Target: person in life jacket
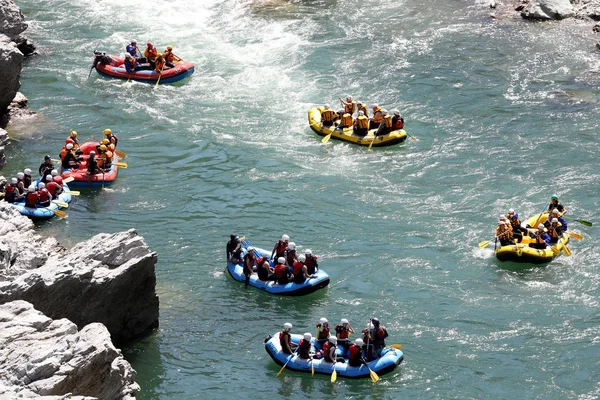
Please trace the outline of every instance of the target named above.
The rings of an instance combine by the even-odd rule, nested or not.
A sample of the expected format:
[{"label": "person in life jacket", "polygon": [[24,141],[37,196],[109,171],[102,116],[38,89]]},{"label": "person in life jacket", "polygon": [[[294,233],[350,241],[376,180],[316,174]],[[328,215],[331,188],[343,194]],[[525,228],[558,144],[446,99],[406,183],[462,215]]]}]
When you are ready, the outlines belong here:
[{"label": "person in life jacket", "polygon": [[378,129],[375,134],[376,135],[384,135],[389,133],[393,131],[393,125],[392,118],[389,114],[387,110],[383,109],[382,111],[383,117]]},{"label": "person in life jacket", "polygon": [[304,359],[310,359],[311,357],[310,355],[312,335],[308,332],[307,331],[303,336],[303,339],[300,340],[299,345],[297,349],[299,358]]},{"label": "person in life jacket", "polygon": [[163,53],[163,58],[165,59],[166,65],[167,67],[172,68],[176,65],[173,64],[182,60],[172,52],[173,48],[173,47],[169,45],[169,47],[168,45]]},{"label": "person in life jacket", "polygon": [[112,133],[111,129],[107,128],[108,129],[104,129],[103,134],[105,137],[107,139],[116,146],[118,145],[118,137],[114,134]]},{"label": "person in life jacket", "polygon": [[279,334],[279,339],[281,348],[283,353],[288,354],[293,354],[293,347],[291,340],[291,336],[290,332],[292,328],[292,323],[286,322],[283,327],[283,330]]},{"label": "person in life jacket", "polygon": [[348,320],[342,317],[340,324],[337,324],[334,328],[339,345],[345,345],[349,340],[349,335],[355,333],[353,329],[350,325]]},{"label": "person in life jacket", "polygon": [[241,262],[242,260],[241,256],[242,252],[242,244],[237,234],[234,233],[230,235],[230,240],[231,241],[227,242],[226,248],[227,264],[231,263],[236,264]]},{"label": "person in life jacket", "polygon": [[555,194],[551,196],[551,200],[548,209],[549,214],[553,209],[557,209],[559,213],[560,217],[561,216],[566,213],[566,209],[565,208],[559,201],[558,196]]},{"label": "person in life jacket", "polygon": [[354,122],[354,133],[360,136],[364,136],[368,133],[369,123],[368,117],[365,116],[363,110],[359,110],[361,111],[358,111],[358,115]]},{"label": "person in life jacket", "polygon": [[256,261],[257,263],[256,257],[254,253],[254,249],[251,245],[247,248],[247,252],[243,259],[244,263],[243,268],[243,273],[246,277],[245,282],[245,286],[248,286],[250,278],[256,267]]},{"label": "person in life jacket", "polygon": [[547,233],[546,234],[547,230],[541,222],[538,226],[538,231],[530,234],[531,237],[535,239],[535,243],[530,243],[529,246],[536,249],[544,250],[550,242],[550,237]]},{"label": "person in life jacket", "polygon": [[90,175],[94,175],[98,173],[104,172],[104,170],[103,170],[99,167],[95,157],[96,153],[94,151],[90,151],[87,161],[87,174]]},{"label": "person in life jacket", "polygon": [[32,183],[33,182],[32,177],[32,173],[31,169],[28,168],[24,170],[24,175],[23,180],[24,186],[28,188]]},{"label": "person in life jacket", "polygon": [[51,174],[52,176],[52,180],[58,184],[59,185],[60,185],[62,191],[63,182],[62,178],[56,169],[54,171],[53,169]]},{"label": "person in life jacket", "polygon": [[82,157],[77,157],[73,150],[73,145],[74,144],[70,143],[66,145],[66,153],[62,159],[61,165],[63,169],[76,169],[80,168],[80,161],[82,161]]},{"label": "person in life jacket", "polygon": [[330,336],[325,344],[324,342],[323,348],[324,360],[331,363],[340,362],[345,362],[344,357],[336,355],[337,345],[337,338],[334,336]]},{"label": "person in life jacket", "polygon": [[286,263],[288,266],[292,266],[294,262],[298,260],[296,253],[295,244],[294,242],[290,242],[287,247],[287,248],[285,252]]},{"label": "person in life jacket", "polygon": [[126,71],[126,72],[131,73],[135,72],[139,69],[140,65],[136,58],[131,55],[132,54],[126,53],[125,56],[124,64]]},{"label": "person in life jacket", "polygon": [[18,202],[23,200],[23,196],[19,195],[18,196],[18,191],[17,187],[18,179],[16,178],[12,178],[10,183],[7,184],[4,188],[4,199],[6,202],[13,203]]},{"label": "person in life jacket", "polygon": [[321,118],[322,124],[324,127],[328,127],[332,126],[334,122],[337,118],[337,115],[333,109],[331,109],[330,105],[326,104],[322,110],[321,113]]},{"label": "person in life jacket", "polygon": [[510,228],[510,222],[503,220],[499,220],[498,225],[496,229],[495,236],[500,242],[501,246],[514,245],[515,243],[513,237],[512,231]]},{"label": "person in life jacket", "polygon": [[549,244],[553,244],[558,242],[558,241],[562,236],[563,232],[561,223],[559,222],[558,218],[553,218],[547,228],[548,234],[550,238]]},{"label": "person in life jacket", "polygon": [[292,265],[292,270],[294,277],[294,282],[300,284],[304,283],[308,279],[312,277],[308,274],[306,266],[304,264],[306,258],[303,254],[298,257],[298,261],[294,261]]},{"label": "person in life jacket", "polygon": [[138,59],[141,57],[141,53],[137,45],[137,42],[134,38],[126,47],[126,52],[131,56],[136,59]]},{"label": "person in life jacket", "polygon": [[52,196],[48,190],[47,191],[46,186],[44,182],[40,182],[38,185],[38,192],[37,190],[38,198],[38,205],[41,207],[46,207],[50,206],[52,198]]},{"label": "person in life jacket", "polygon": [[344,113],[341,118],[339,123],[338,128],[343,131],[343,128],[347,128],[353,126],[353,120],[351,114],[347,113]]},{"label": "person in life jacket", "polygon": [[109,170],[111,168],[112,158],[113,154],[108,149],[106,145],[100,145],[99,151],[97,159],[98,167],[105,171]]},{"label": "person in life jacket", "polygon": [[377,354],[374,347],[373,343],[373,339],[375,332],[374,333],[375,328],[372,322],[369,322],[366,329],[362,330],[362,339],[364,343],[363,347],[365,352],[365,357],[368,362],[377,358]]},{"label": "person in life jacket", "polygon": [[39,197],[34,185],[30,185],[27,190],[27,194],[25,196],[25,207],[32,208],[36,208],[36,207],[38,203],[38,199]]},{"label": "person in life jacket", "polygon": [[46,177],[46,188],[50,193],[52,196],[52,198],[58,198],[58,197],[62,192],[62,186],[55,182],[53,177],[50,175]]},{"label": "person in life jacket", "polygon": [[317,342],[322,343],[326,341],[330,335],[330,329],[329,324],[327,318],[323,317],[322,317],[316,325],[316,335],[315,337]]},{"label": "person in life jacket", "polygon": [[166,62],[162,54],[160,53],[158,53],[155,62],[155,68],[154,68],[157,73],[162,73],[165,68],[166,64]]},{"label": "person in life jacket", "polygon": [[318,268],[317,256],[313,254],[311,249],[306,249],[305,252],[305,259],[304,264],[306,265],[307,269],[307,273],[310,275],[315,275]]},{"label": "person in life jacket", "polygon": [[94,61],[93,66],[97,66],[98,62],[99,63],[104,66],[111,64],[112,60],[105,52],[101,52],[96,50],[94,52]]},{"label": "person in life jacket", "polygon": [[69,136],[66,140],[65,144],[69,143],[73,143],[74,147],[72,148],[77,149],[79,148],[79,145],[77,137],[78,133],[75,131],[70,131],[70,135]]},{"label": "person in life jacket", "polygon": [[399,111],[400,110],[393,110],[394,117],[393,115],[392,120],[393,130],[399,130],[404,128],[404,120]]},{"label": "person in life jacket", "polygon": [[385,338],[389,337],[387,330],[384,326],[380,325],[380,322],[378,318],[372,318],[371,321],[374,327],[372,336],[372,340],[375,350],[375,351],[379,351],[385,347]]},{"label": "person in life jacket", "polygon": [[259,280],[264,281],[271,281],[275,280],[274,270],[270,265],[268,257],[262,257],[257,260],[257,273]]},{"label": "person in life jacket", "polygon": [[283,234],[280,240],[277,241],[274,247],[272,252],[271,257],[276,259],[280,257],[284,257],[289,241],[290,237],[286,234]]},{"label": "person in life jacket", "polygon": [[23,195],[27,192],[27,188],[28,187],[24,186],[24,174],[23,172],[19,172],[18,174],[17,172],[17,191],[18,195]]},{"label": "person in life jacket", "polygon": [[150,63],[151,68],[154,69],[155,67],[155,63],[158,56],[158,54],[157,50],[153,45],[151,42],[147,42],[147,47],[144,51],[144,58],[145,56],[147,62]]},{"label": "person in life jacket", "polygon": [[44,161],[40,166],[38,171],[42,182],[46,182],[46,177],[51,175],[52,170],[54,169],[52,161],[50,155],[47,155],[44,157]]},{"label": "person in life jacket", "polygon": [[378,104],[374,104],[372,108],[373,108],[373,116],[374,117],[370,118],[370,123],[369,130],[378,128],[383,118],[382,109]]},{"label": "person in life jacket", "polygon": [[361,103],[363,102],[358,101],[357,104],[357,113],[363,110],[364,116],[368,118],[368,109],[365,104]]},{"label": "person in life jacket", "polygon": [[518,243],[522,240],[522,235],[528,233],[527,229],[522,227],[521,224],[518,213],[516,213],[514,209],[510,208],[506,217],[511,225],[513,232],[514,237],[518,239]]},{"label": "person in life jacket", "polygon": [[364,342],[361,338],[357,338],[348,348],[348,362],[350,366],[359,367],[364,363],[363,353],[362,355]]},{"label": "person in life jacket", "polygon": [[552,219],[557,219],[561,225],[561,229],[563,232],[567,231],[568,227],[566,220],[560,216],[558,209],[554,208],[556,209],[553,209],[548,218],[544,223],[545,227],[548,228],[551,224]]},{"label": "person in life jacket", "polygon": [[289,283],[290,279],[290,272],[289,268],[285,263],[285,258],[280,256],[277,260],[277,263],[274,268],[275,280],[278,284],[285,284]]},{"label": "person in life jacket", "polygon": [[339,99],[341,103],[344,107],[344,113],[347,113],[351,115],[354,114],[357,102],[353,100],[351,95],[350,97],[349,94],[346,98],[346,101],[342,100],[342,98],[339,98]]}]

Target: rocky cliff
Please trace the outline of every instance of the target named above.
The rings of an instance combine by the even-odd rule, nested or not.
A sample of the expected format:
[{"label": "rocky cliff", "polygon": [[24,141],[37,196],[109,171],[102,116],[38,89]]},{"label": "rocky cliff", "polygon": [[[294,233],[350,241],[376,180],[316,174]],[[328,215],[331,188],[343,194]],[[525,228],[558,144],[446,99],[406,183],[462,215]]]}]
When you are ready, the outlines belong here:
[{"label": "rocky cliff", "polygon": [[27,398],[56,399],[87,399],[126,400],[135,398],[135,393],[141,388],[134,382],[135,372],[111,342],[109,333],[102,324],[94,323],[85,326],[79,331],[74,323],[65,319],[52,320],[25,301],[15,301],[0,305],[0,399]]},{"label": "rocky cliff", "polygon": [[134,230],[113,234],[99,234],[69,250],[64,249],[55,239],[43,239],[34,233],[32,221],[23,217],[10,205],[0,202],[0,304],[18,300],[25,300],[49,317],[55,319],[66,318],[75,323],[80,329],[93,322],[105,324],[116,346],[120,346],[146,335],[158,327],[159,302],[155,290],[155,266],[158,256],[149,250],[143,239]]}]

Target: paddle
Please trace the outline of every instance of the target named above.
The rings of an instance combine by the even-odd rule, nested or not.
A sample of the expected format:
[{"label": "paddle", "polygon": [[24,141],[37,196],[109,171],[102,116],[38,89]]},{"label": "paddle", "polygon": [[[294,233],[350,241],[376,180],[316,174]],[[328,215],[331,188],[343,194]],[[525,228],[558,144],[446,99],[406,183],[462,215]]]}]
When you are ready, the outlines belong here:
[{"label": "paddle", "polygon": [[334,361],[333,364],[333,371],[330,380],[332,383],[336,381],[337,379],[337,372],[335,368],[336,361]]},{"label": "paddle", "polygon": [[92,72],[95,66],[96,65],[92,65],[88,75],[88,79],[87,77],[88,80],[91,75],[91,71]]},{"label": "paddle", "polygon": [[68,203],[56,200],[52,200],[52,204],[53,203],[63,208],[68,208],[69,204]]},{"label": "paddle", "polygon": [[402,348],[402,345],[400,344],[392,344],[388,346],[399,350],[403,349]]},{"label": "paddle", "polygon": [[279,372],[278,372],[277,376],[278,378],[283,371],[289,362],[293,357],[296,353],[297,352],[295,352],[291,354],[288,359]]},{"label": "paddle", "polygon": [[575,232],[568,232],[570,236],[578,240],[582,240],[583,238],[584,237],[580,234]]},{"label": "paddle", "polygon": [[593,225],[592,222],[591,222],[584,220],[580,219],[576,219],[574,220],[580,223],[585,226],[591,227]]},{"label": "paddle", "polygon": [[[159,84],[160,80],[162,76],[162,73],[164,69],[164,64],[163,66],[159,72],[159,76],[155,85],[155,88],[157,88]],[[166,63],[165,64],[166,66]]]},{"label": "paddle", "polygon": [[311,376],[314,376],[314,370],[315,372],[313,358],[311,356]]},{"label": "paddle", "polygon": [[78,196],[80,195],[80,191],[67,191],[64,193],[74,196]]},{"label": "paddle", "polygon": [[126,169],[128,168],[128,164],[124,162],[116,162],[115,165],[121,168]]},{"label": "paddle", "polygon": [[64,179],[63,178],[63,183],[69,183],[73,181],[74,181],[74,177],[70,176],[72,177],[68,177]]},{"label": "paddle", "polygon": [[416,141],[417,139],[409,134],[407,132],[407,134],[411,139]]},{"label": "paddle", "polygon": [[57,216],[61,218],[65,218],[67,217],[67,213],[63,211],[59,210],[53,210],[53,213]]},{"label": "paddle", "polygon": [[565,244],[564,243],[563,249],[566,256],[570,257],[572,255],[571,251],[567,245]]},{"label": "paddle", "polygon": [[490,242],[491,241],[483,241],[478,244],[478,245],[480,248],[484,248],[488,246]]},{"label": "paddle", "polygon": [[369,370],[370,376],[373,382],[375,383],[380,380],[380,378],[369,366],[367,362],[363,357],[362,359],[362,360],[365,366],[366,365]]},{"label": "paddle", "polygon": [[368,148],[368,150],[371,150],[371,148],[376,139],[376,137],[378,136],[374,135],[373,139],[369,145]]},{"label": "paddle", "polygon": [[115,154],[116,152],[117,156],[121,158],[125,158],[126,157],[126,153],[123,152],[123,151],[115,149]]},{"label": "paddle", "polygon": [[334,129],[332,129],[332,132],[324,137],[322,140],[322,143],[327,143],[330,139],[332,135],[332,134],[334,131]]},{"label": "paddle", "polygon": [[546,210],[550,205],[551,204],[546,204],[544,208],[540,214],[539,214],[538,218],[533,226],[533,228],[537,229],[538,227],[538,223],[542,216]]}]

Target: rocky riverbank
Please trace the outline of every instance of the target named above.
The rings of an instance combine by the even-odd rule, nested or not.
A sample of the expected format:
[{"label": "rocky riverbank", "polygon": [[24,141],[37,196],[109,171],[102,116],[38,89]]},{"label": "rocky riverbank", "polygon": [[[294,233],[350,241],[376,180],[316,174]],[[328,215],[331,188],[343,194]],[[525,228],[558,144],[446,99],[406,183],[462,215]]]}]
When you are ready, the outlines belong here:
[{"label": "rocky riverbank", "polygon": [[531,20],[559,20],[569,18],[587,19],[591,21],[600,21],[600,0],[496,0],[489,0],[489,7],[495,10],[493,17],[520,17]]},{"label": "rocky riverbank", "polygon": [[67,250],[53,238],[44,239],[35,233],[33,223],[6,203],[0,201],[0,311],[0,395],[26,393],[63,395],[68,393],[110,399],[128,399],[139,389],[133,381],[135,373],[114,347],[111,341],[120,346],[150,333],[158,327],[159,302],[155,290],[155,266],[157,257],[134,230],[113,234],[100,234]]}]

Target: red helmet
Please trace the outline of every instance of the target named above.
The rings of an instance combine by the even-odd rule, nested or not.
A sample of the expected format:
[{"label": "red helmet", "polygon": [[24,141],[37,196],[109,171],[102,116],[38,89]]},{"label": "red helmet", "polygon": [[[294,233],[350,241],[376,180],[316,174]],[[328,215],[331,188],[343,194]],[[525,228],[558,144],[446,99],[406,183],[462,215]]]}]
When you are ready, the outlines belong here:
[{"label": "red helmet", "polygon": [[152,48],[153,46],[151,42],[148,42],[147,45],[147,47]]},{"label": "red helmet", "polygon": [[68,143],[74,144],[74,142],[71,138],[67,138],[66,140],[66,144],[70,144]]}]

